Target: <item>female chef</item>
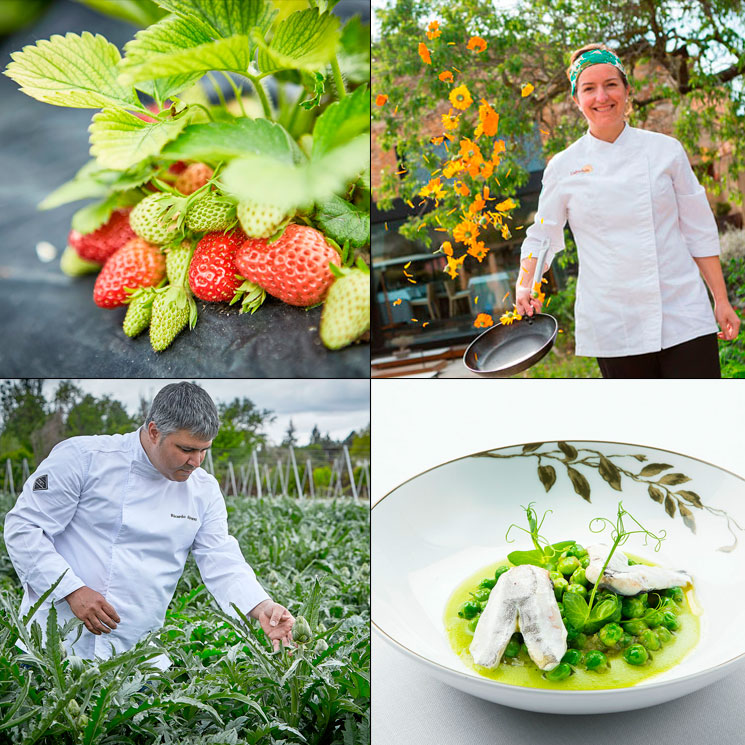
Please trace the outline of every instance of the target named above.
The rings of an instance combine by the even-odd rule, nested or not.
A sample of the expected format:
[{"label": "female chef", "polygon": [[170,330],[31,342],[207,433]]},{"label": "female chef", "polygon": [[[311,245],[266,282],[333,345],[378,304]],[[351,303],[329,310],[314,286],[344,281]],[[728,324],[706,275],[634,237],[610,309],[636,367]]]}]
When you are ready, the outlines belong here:
[{"label": "female chef", "polygon": [[[576,354],[597,357],[604,378],[665,378],[720,377],[717,337],[730,341],[738,335],[740,321],[728,300],[720,263],[717,228],[703,188],[698,183],[681,143],[669,136],[630,127],[624,117],[631,90],[619,57],[601,45],[589,45],[574,52],[568,72],[573,99],[589,124],[588,133],[551,159],[544,172],[542,190],[534,223],[528,230],[521,251],[522,268],[517,287],[517,310],[524,315],[539,312],[542,304],[530,287],[540,247],[548,245],[547,264],[564,246],[564,224],[568,221],[578,248],[579,270],[575,311]],[[711,291],[715,305],[713,314],[702,276]]]}]

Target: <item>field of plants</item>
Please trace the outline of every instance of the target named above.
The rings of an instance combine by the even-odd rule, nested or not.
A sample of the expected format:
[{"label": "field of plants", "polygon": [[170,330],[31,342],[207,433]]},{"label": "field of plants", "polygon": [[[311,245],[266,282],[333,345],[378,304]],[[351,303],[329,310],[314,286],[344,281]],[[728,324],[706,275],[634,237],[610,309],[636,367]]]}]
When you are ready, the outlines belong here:
[{"label": "field of plants", "polygon": [[[21,589],[0,537],[0,742],[55,744],[248,744],[277,745],[284,743],[363,745],[369,744],[369,547],[368,506],[347,499],[329,500],[266,499],[235,497],[227,499],[231,533],[237,538],[245,556],[272,597],[309,621],[310,634],[296,636],[296,648],[274,652],[257,624],[233,619],[220,611],[201,582],[196,566],[190,558],[170,607],[164,627],[127,652],[100,663],[66,658],[58,636],[71,630],[47,625],[47,646],[42,645],[39,624],[27,634],[18,617]],[[163,673],[148,664],[148,660],[165,651],[174,664]],[[0,515],[15,503],[12,495],[0,496]],[[25,654],[15,646],[20,634],[30,652]]]}]

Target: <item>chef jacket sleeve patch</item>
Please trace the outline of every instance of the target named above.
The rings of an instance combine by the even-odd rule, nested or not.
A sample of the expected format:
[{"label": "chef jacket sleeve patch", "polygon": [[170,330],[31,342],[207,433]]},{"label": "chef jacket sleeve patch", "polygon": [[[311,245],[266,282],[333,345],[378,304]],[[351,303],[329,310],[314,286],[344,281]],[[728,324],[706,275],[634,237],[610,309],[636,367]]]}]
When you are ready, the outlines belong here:
[{"label": "chef jacket sleeve patch", "polygon": [[33,485],[33,491],[44,491],[48,490],[48,475],[44,474],[36,478]]}]

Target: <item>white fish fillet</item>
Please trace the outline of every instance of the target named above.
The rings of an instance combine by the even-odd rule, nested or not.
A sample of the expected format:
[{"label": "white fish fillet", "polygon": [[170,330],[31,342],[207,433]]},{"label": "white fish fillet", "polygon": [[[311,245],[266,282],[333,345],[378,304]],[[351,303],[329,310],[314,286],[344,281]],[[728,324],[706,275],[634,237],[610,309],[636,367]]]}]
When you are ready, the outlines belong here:
[{"label": "white fish fillet", "polygon": [[[622,595],[635,595],[642,592],[664,589],[692,584],[692,579],[687,572],[643,565],[629,565],[627,557],[617,549],[604,572],[600,587],[608,588]],[[597,581],[611,547],[601,544],[597,544],[587,548],[590,562],[585,571],[586,579],[593,584]]]},{"label": "white fish fillet", "polygon": [[487,604],[478,622],[470,648],[474,663],[493,669],[498,664],[511,637],[518,627],[523,636],[530,657],[541,670],[549,671],[556,667],[567,650],[566,639],[567,635],[554,594],[553,584],[546,570],[530,565],[521,565],[510,569],[502,575],[491,593]]}]

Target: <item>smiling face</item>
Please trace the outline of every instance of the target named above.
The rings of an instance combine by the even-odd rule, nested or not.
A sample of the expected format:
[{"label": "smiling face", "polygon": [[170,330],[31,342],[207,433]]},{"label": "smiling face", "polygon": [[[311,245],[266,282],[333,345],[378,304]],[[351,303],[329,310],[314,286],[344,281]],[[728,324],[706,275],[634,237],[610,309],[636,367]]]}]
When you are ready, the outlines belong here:
[{"label": "smiling face", "polygon": [[577,81],[576,92],[574,99],[590,126],[591,133],[604,132],[623,129],[624,115],[629,93],[622,80],[619,70],[611,64],[594,64],[581,72]]},{"label": "smiling face", "polygon": [[150,422],[142,434],[142,443],[153,466],[167,479],[181,482],[186,481],[194,470],[200,466],[212,441],[199,439],[186,430],[179,430],[165,436],[161,435],[154,423]]}]

